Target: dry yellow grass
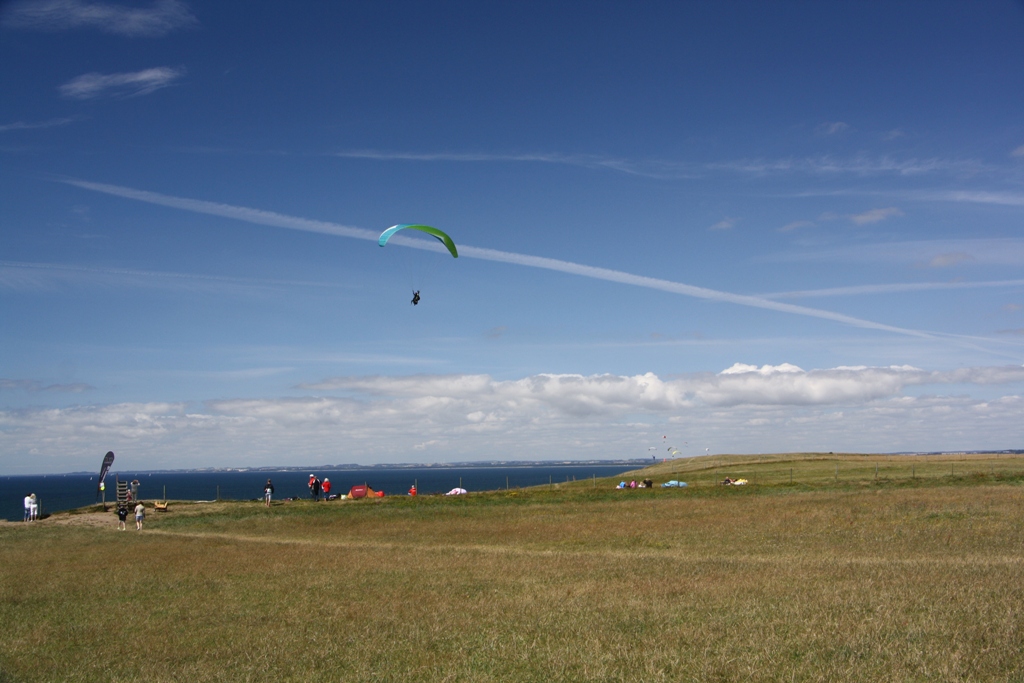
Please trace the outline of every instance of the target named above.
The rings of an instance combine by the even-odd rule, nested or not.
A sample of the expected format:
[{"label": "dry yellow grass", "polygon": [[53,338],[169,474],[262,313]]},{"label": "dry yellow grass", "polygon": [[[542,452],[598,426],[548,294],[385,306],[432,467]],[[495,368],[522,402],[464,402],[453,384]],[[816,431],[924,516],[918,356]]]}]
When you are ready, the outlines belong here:
[{"label": "dry yellow grass", "polygon": [[461,500],[407,499],[330,504],[295,503],[267,509],[256,503],[221,504],[149,516],[145,532],[116,532],[113,514],[105,526],[41,524],[0,528],[0,620],[9,627],[0,642],[0,681],[303,681],[324,677],[333,680],[495,681],[598,680],[647,681],[1024,680],[1024,489],[1015,480],[975,485],[794,490],[785,486],[613,492],[581,484],[552,491],[498,492]]}]

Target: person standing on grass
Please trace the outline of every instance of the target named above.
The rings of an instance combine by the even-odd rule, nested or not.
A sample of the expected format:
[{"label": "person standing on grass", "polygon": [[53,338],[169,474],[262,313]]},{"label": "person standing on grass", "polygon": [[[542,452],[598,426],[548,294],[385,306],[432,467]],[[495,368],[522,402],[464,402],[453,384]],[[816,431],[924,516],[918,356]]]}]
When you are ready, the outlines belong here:
[{"label": "person standing on grass", "polygon": [[135,518],[137,530],[141,530],[145,514],[145,508],[143,503],[140,499],[134,510],[135,514]]},{"label": "person standing on grass", "polygon": [[30,494],[25,496],[24,501],[24,522],[27,522],[31,520],[32,494]]},{"label": "person standing on grass", "polygon": [[128,510],[126,506],[120,505],[117,511],[119,521],[118,524],[118,530],[126,530],[126,521],[128,514]]},{"label": "person standing on grass", "polygon": [[328,499],[331,487],[329,479],[325,477],[323,481],[322,487],[322,491],[324,500]]},{"label": "person standing on grass", "polygon": [[271,479],[268,478],[267,482],[264,488],[264,494],[265,504],[268,509],[271,505],[271,499],[274,492],[274,487],[272,483]]},{"label": "person standing on grass", "polygon": [[318,478],[314,478],[312,485],[312,499],[315,501],[319,501],[320,497],[321,487],[321,482]]},{"label": "person standing on grass", "polygon": [[38,520],[38,501],[35,493],[30,494],[30,509],[29,513],[30,521]]}]

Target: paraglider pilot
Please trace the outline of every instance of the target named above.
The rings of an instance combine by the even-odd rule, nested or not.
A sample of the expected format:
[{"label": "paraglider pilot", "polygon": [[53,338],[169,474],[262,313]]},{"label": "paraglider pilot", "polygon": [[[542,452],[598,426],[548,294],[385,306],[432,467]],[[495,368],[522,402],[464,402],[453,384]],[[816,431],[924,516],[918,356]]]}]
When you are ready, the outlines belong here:
[{"label": "paraglider pilot", "polygon": [[420,300],[420,291],[418,290],[414,290],[413,295],[411,302],[412,305],[418,305],[418,304]]}]

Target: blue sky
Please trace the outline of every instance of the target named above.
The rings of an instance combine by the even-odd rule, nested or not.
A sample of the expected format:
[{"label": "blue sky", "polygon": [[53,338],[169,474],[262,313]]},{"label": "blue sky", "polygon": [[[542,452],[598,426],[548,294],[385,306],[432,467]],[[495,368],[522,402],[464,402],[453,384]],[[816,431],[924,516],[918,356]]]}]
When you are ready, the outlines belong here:
[{"label": "blue sky", "polygon": [[[0,474],[93,470],[108,449],[125,468],[644,457],[673,446],[683,455],[811,450],[878,452],[1024,448],[1024,5],[1012,2],[453,3],[449,2],[319,3],[39,0],[4,3],[0,20]],[[373,237],[395,223],[440,226],[460,245],[456,261],[429,238],[377,247]]]}]

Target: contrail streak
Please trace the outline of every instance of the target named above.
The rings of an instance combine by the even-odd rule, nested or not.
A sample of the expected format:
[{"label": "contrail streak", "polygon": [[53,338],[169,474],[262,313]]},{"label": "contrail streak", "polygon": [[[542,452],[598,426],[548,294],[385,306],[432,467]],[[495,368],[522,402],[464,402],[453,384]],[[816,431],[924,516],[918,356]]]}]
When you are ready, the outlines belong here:
[{"label": "contrail streak", "polygon": [[460,255],[487,260],[510,263],[572,274],[690,296],[695,298],[718,301],[835,321],[863,328],[880,330],[918,337],[935,338],[931,334],[921,331],[895,327],[819,309],[784,303],[747,295],[742,295],[608,269],[553,259],[468,246],[460,248]]},{"label": "contrail streak", "polygon": [[1024,279],[972,282],[944,282],[900,283],[852,286],[823,289],[767,293],[758,295],[762,298],[771,299],[836,296],[909,292],[962,289],[1015,287],[1024,285]]},{"label": "contrail streak", "polygon": [[[936,339],[935,335],[922,331],[891,326],[829,311],[770,300],[755,296],[737,294],[566,261],[459,244],[459,254],[464,257],[520,265],[679,294],[700,299],[723,302],[834,321],[859,328],[872,329],[921,338]],[[213,202],[177,197],[119,186],[72,179],[61,181],[88,190],[182,210],[234,219],[257,224],[339,236],[376,242],[380,234],[366,229],[284,215],[267,211]],[[395,237],[389,243],[432,251],[443,251],[443,246],[423,240]]]}]

